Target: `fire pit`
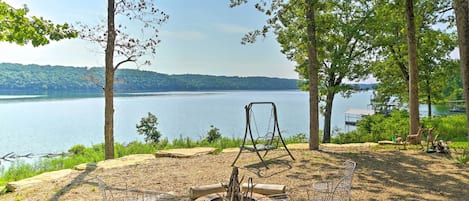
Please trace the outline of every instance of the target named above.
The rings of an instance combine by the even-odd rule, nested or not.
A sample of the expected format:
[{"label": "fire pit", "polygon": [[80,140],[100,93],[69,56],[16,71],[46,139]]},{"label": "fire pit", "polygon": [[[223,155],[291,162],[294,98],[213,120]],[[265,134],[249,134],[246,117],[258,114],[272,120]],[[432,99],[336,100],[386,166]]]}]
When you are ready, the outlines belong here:
[{"label": "fire pit", "polygon": [[255,184],[252,182],[252,178],[249,178],[247,183],[240,185],[240,182],[238,178],[238,168],[234,167],[231,175],[229,184],[228,185],[220,183],[221,184],[216,184],[200,186],[190,187],[190,196],[191,200],[200,201],[262,201],[287,200],[287,197],[285,193],[285,185],[269,184]]},{"label": "fire pit", "polygon": [[[228,198],[226,194],[227,193],[212,193],[198,198],[194,201],[223,201],[230,200],[229,196]],[[253,195],[250,194],[246,196],[243,196],[242,200],[245,201],[273,201],[273,199],[271,199],[264,195],[256,193],[251,194]]]}]

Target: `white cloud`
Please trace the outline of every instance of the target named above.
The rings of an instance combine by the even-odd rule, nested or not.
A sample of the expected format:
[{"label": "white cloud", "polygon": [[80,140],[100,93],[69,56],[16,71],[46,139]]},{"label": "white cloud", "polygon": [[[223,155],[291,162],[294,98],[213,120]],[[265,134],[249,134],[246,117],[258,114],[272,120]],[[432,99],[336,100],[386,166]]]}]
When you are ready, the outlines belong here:
[{"label": "white cloud", "polygon": [[223,32],[230,33],[240,33],[245,34],[253,30],[239,25],[231,24],[217,24],[216,27]]},{"label": "white cloud", "polygon": [[192,41],[205,39],[206,37],[203,33],[195,31],[162,31],[160,32],[162,37],[168,37],[177,39],[182,40]]}]

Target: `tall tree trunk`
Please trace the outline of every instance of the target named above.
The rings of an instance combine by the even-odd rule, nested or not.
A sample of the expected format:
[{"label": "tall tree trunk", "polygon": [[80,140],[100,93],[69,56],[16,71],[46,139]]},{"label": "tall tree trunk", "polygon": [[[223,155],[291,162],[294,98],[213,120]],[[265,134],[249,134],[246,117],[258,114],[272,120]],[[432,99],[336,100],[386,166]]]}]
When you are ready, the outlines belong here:
[{"label": "tall tree trunk", "polygon": [[431,96],[429,95],[427,95],[427,99],[428,111],[428,118],[430,118],[431,120],[432,116],[432,109]]},{"label": "tall tree trunk", "polygon": [[307,32],[309,40],[308,41],[308,59],[309,81],[309,95],[310,117],[310,131],[309,150],[319,150],[319,117],[318,113],[319,109],[318,102],[319,102],[318,83],[318,66],[319,64],[317,56],[316,40],[315,17],[315,8],[316,0],[307,0],[306,16],[308,21]]},{"label": "tall tree trunk", "polygon": [[114,21],[115,8],[115,4],[114,0],[108,0],[108,13],[107,36],[107,44],[105,52],[105,85],[104,89],[105,95],[105,122],[104,126],[105,144],[105,159],[114,159],[114,141],[113,128],[114,118],[113,95],[113,90],[114,74],[115,70],[113,65],[113,61],[115,44],[116,37]]},{"label": "tall tree trunk", "polygon": [[428,116],[431,120],[432,116],[432,108],[431,95],[432,91],[430,86],[430,82],[428,78],[426,80],[426,86],[427,100],[428,112]]},{"label": "tall tree trunk", "polygon": [[335,94],[334,92],[329,91],[326,98],[325,118],[324,127],[324,134],[322,142],[325,143],[330,143],[331,137],[331,122],[332,112],[333,102]]},{"label": "tall tree trunk", "polygon": [[414,5],[412,0],[406,0],[407,30],[407,36],[409,64],[409,103],[410,121],[410,125],[409,134],[413,134],[418,132],[419,127],[419,108],[418,85],[418,76],[417,53],[417,45],[416,40],[414,14],[413,9]]},{"label": "tall tree trunk", "polygon": [[[465,98],[466,110],[466,114],[469,114],[469,0],[454,0],[454,7],[455,11],[459,45],[460,61],[461,72],[463,81],[463,90]],[[466,124],[468,129],[467,133],[467,139],[469,143],[469,118],[466,118],[467,120]]]}]

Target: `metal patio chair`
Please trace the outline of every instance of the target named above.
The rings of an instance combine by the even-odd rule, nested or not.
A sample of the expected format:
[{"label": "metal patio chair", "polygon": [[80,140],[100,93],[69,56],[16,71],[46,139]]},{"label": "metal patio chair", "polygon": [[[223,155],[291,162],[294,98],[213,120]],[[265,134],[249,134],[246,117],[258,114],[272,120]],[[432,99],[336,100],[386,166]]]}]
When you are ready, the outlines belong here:
[{"label": "metal patio chair", "polygon": [[[354,171],[356,166],[356,162],[349,160],[344,162],[342,167],[333,171],[320,169],[321,180],[313,182],[311,189],[307,190],[308,196],[309,201],[349,201],[351,196],[351,189]],[[335,172],[332,174],[330,173]]]}]

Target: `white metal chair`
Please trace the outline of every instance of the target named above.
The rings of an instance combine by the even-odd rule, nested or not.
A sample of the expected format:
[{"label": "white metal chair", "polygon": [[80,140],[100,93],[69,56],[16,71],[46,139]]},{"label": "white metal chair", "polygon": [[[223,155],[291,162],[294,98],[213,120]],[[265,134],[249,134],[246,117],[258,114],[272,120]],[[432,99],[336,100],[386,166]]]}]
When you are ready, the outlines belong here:
[{"label": "white metal chair", "polygon": [[335,174],[330,173],[334,171],[326,170],[320,170],[321,179],[319,181],[313,182],[311,189],[308,192],[308,199],[312,201],[340,201],[344,200],[349,201],[350,199],[353,176],[356,165],[356,162],[350,160],[346,160],[340,169],[336,169]]},{"label": "white metal chair", "polygon": [[127,183],[123,182],[118,183],[111,185],[107,184],[102,178],[96,177],[99,187],[102,192],[103,201],[174,201],[176,200],[175,196],[170,194],[161,192],[145,191],[134,189],[129,189]]}]

